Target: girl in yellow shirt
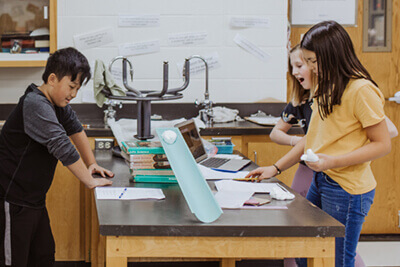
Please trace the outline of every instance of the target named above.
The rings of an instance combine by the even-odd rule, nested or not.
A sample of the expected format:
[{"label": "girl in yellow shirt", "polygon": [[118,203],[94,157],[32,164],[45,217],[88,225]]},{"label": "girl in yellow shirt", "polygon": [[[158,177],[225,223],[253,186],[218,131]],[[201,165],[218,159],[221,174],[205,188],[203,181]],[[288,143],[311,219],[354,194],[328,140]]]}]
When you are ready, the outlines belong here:
[{"label": "girl in yellow shirt", "polygon": [[[309,167],[314,170],[314,178],[307,196],[308,199],[345,225],[346,231],[344,238],[336,238],[336,266],[354,266],[354,259],[357,245],[363,222],[368,213],[374,198],[376,183],[370,167],[370,162],[389,153],[391,149],[391,143],[383,109],[384,103],[384,97],[367,71],[356,56],[351,39],[343,27],[334,21],[326,21],[315,25],[304,35],[301,45],[305,59],[318,77],[318,81],[310,124],[308,133],[302,146],[303,150],[311,149],[318,155],[319,160],[315,162],[306,162]],[[304,262],[298,262],[302,267]]]}]

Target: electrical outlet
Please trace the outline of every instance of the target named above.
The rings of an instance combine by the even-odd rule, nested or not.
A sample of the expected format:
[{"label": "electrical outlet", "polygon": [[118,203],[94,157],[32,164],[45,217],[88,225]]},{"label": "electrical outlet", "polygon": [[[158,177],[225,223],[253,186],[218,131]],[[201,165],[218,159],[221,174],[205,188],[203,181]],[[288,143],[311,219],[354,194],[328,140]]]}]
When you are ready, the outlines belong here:
[{"label": "electrical outlet", "polygon": [[114,140],[110,138],[96,138],[95,141],[95,150],[111,150],[114,145]]}]

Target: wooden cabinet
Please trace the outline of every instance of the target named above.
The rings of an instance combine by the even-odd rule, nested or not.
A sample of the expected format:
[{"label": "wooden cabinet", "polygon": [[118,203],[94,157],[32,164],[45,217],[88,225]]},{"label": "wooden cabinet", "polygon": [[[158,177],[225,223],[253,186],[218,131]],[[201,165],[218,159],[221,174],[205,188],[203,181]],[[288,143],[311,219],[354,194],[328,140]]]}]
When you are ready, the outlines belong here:
[{"label": "wooden cabinet", "polygon": [[[95,247],[90,244],[99,239],[98,228],[98,224],[92,222],[96,222],[97,218],[95,213],[92,213],[92,208],[95,212],[95,205],[93,201],[93,194],[92,190],[88,190],[71,172],[59,162],[55,174],[53,182],[47,196],[47,206],[51,225],[56,245],[56,261],[89,261],[91,256],[95,255],[96,251],[91,251],[91,247]],[[94,148],[94,137],[88,138],[93,150]]]},{"label": "wooden cabinet", "polygon": [[[289,146],[285,146],[279,145],[271,141],[262,143],[258,142],[248,142],[248,157],[255,162],[260,166],[270,166],[275,163],[288,152],[290,151],[291,147]],[[287,185],[290,186],[292,182],[293,178],[299,164],[296,165],[282,172],[277,178]]]},{"label": "wooden cabinet", "polygon": [[[0,29],[0,35],[13,34],[20,34],[11,40],[7,40],[11,43],[0,42],[0,47],[4,48],[0,51],[0,67],[44,67],[50,52],[31,53],[39,46],[43,46],[42,49],[48,45],[51,53],[57,50],[57,0],[22,0],[16,1],[0,0]],[[34,30],[47,28],[49,32],[48,38],[44,38],[34,37],[41,40],[22,40],[27,36],[30,38],[28,34]],[[23,50],[18,53],[10,53],[10,49],[16,41],[18,44],[18,49],[13,50],[18,52],[21,48]],[[25,53],[25,45],[30,51],[30,53]],[[49,43],[44,43],[42,39],[48,39]],[[33,44],[29,43],[27,41],[33,41]],[[35,43],[41,41],[41,44]],[[23,31],[24,35],[20,35]]]}]

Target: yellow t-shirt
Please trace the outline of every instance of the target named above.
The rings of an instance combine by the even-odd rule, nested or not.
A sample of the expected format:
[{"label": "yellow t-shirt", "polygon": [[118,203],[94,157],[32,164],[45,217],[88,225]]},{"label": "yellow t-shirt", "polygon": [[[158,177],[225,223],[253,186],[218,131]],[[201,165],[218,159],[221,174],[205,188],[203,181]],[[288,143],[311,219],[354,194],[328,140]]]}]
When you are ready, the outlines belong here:
[{"label": "yellow t-shirt", "polygon": [[[355,150],[367,144],[369,141],[366,134],[365,128],[369,126],[375,125],[385,119],[384,108],[384,97],[380,90],[372,83],[365,79],[351,79],[348,84],[341,98],[341,105],[334,105],[332,113],[322,120],[318,111],[317,101],[314,101],[312,108],[313,110],[307,135],[307,139],[305,151],[310,148],[316,153],[326,154],[332,156],[342,155]],[[339,168],[331,169],[323,171],[334,180],[347,192],[351,194],[361,194],[369,192],[376,187],[376,182],[370,167],[370,161],[360,164]]]}]

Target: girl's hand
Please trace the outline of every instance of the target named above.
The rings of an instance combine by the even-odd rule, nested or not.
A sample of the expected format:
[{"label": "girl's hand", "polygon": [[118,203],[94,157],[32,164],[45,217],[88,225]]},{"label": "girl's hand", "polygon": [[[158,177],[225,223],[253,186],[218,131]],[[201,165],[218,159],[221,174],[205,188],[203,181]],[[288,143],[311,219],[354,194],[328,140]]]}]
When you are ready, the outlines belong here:
[{"label": "girl's hand", "polygon": [[305,162],[309,168],[317,172],[322,172],[328,169],[330,169],[334,168],[334,158],[335,157],[324,154],[317,154],[317,155],[319,158],[319,160],[315,162],[313,162],[305,161]]},{"label": "girl's hand", "polygon": [[114,173],[109,170],[106,169],[100,166],[96,163],[92,163],[88,168],[89,172],[92,174],[98,173],[99,174],[103,177],[105,178],[107,174],[108,177],[114,177]]},{"label": "girl's hand", "polygon": [[257,182],[259,182],[264,179],[268,179],[274,176],[277,172],[276,168],[273,166],[268,166],[266,167],[260,167],[250,172],[246,177],[247,178],[255,177],[257,178]]}]

